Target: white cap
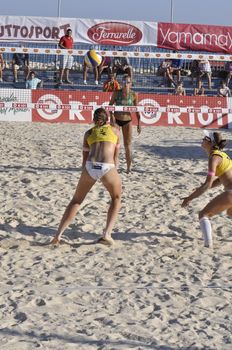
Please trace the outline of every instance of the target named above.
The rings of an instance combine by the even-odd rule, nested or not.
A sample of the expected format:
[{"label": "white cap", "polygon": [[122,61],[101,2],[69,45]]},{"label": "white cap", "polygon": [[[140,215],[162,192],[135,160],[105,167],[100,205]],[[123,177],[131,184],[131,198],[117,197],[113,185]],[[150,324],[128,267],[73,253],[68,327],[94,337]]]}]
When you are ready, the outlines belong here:
[{"label": "white cap", "polygon": [[207,137],[212,141],[210,142],[215,142],[215,141],[214,137],[213,132],[209,132],[208,130],[203,130],[203,132],[206,138]]}]

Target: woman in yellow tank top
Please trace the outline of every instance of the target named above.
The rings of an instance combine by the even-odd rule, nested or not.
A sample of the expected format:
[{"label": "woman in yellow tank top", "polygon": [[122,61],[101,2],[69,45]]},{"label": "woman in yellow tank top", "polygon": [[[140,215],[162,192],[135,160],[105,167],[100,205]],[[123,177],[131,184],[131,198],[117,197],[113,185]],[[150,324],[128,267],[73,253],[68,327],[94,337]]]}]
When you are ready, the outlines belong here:
[{"label": "woman in yellow tank top", "polygon": [[220,185],[224,185],[224,192],[214,198],[199,212],[200,227],[204,238],[204,245],[207,247],[212,247],[213,245],[212,231],[211,224],[209,219],[222,211],[226,210],[228,215],[232,216],[232,161],[226,153],[222,151],[227,143],[222,137],[221,133],[204,131],[205,135],[202,142],[202,147],[208,155],[208,173],[205,182],[187,197],[183,198],[182,207],[186,207],[191,201],[204,193],[209,189]]},{"label": "woman in yellow tank top", "polygon": [[94,113],[94,119],[95,126],[87,131],[84,136],[83,147],[83,151],[82,172],[73,197],[66,209],[61,220],[57,233],[51,242],[53,244],[58,244],[64,231],[73,220],[79,209],[81,204],[90,190],[97,180],[100,180],[109,193],[111,198],[111,202],[109,207],[105,229],[103,231],[103,235],[98,242],[109,245],[113,244],[113,240],[111,237],[111,233],[115,223],[121,204],[121,192],[122,188],[121,183],[121,179],[116,168],[119,151],[120,141],[120,133],[118,129],[108,124],[107,123],[108,117],[106,111],[102,108],[98,108]]}]

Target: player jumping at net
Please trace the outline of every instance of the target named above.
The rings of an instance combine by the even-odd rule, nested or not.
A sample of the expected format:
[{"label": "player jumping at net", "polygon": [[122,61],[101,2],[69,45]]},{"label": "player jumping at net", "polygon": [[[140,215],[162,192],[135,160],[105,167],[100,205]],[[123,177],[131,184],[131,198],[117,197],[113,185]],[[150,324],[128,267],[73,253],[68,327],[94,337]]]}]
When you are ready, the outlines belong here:
[{"label": "player jumping at net", "polygon": [[205,135],[202,142],[202,147],[208,155],[208,173],[205,182],[187,197],[183,198],[182,207],[186,207],[192,200],[200,196],[209,189],[220,185],[224,185],[224,192],[217,196],[208,203],[199,213],[200,227],[203,234],[204,242],[205,247],[212,247],[213,245],[212,231],[211,224],[209,219],[222,211],[227,210],[228,215],[232,216],[232,161],[226,153],[222,151],[227,143],[222,137],[221,133],[217,132],[209,133],[208,131],[204,131]]},{"label": "player jumping at net", "polygon": [[121,180],[116,167],[118,158],[120,143],[120,134],[118,129],[107,123],[108,117],[106,112],[102,107],[95,110],[93,119],[95,126],[87,131],[84,136],[83,147],[83,155],[82,172],[73,197],[65,210],[56,234],[51,243],[56,244],[60,242],[63,232],[70,224],[79,210],[81,204],[97,180],[100,180],[111,196],[111,202],[108,211],[106,225],[103,231],[103,235],[98,242],[108,245],[112,245],[113,241],[111,234],[113,228],[121,205],[121,191],[122,189]]},{"label": "player jumping at net", "polygon": [[[111,122],[114,126],[116,124],[122,128],[123,139],[125,150],[125,154],[127,166],[127,173],[130,173],[131,169],[132,161],[132,118],[130,112],[116,111],[111,113]],[[133,91],[131,89],[132,82],[130,76],[125,76],[123,79],[123,84],[122,89],[113,92],[111,99],[109,104],[119,106],[138,106],[138,98],[137,94]],[[141,133],[140,118],[140,113],[136,111],[137,121],[137,131],[139,135]]]}]

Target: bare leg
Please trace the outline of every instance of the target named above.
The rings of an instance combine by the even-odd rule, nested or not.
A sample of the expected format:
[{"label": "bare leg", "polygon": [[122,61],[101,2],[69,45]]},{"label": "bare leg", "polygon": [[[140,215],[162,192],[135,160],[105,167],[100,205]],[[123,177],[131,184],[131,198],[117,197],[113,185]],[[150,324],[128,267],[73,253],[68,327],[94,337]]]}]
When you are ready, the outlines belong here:
[{"label": "bare leg", "polygon": [[101,179],[103,184],[108,191],[111,197],[111,202],[108,210],[107,219],[106,225],[103,234],[103,238],[107,241],[113,242],[112,241],[111,234],[117,218],[121,205],[121,192],[122,190],[121,179],[118,173],[117,172],[116,168],[113,168]]},{"label": "bare leg", "polygon": [[181,71],[179,68],[176,72],[177,76],[177,83],[180,83],[181,79]]},{"label": "bare leg", "polygon": [[95,82],[97,85],[99,78],[99,74],[98,67],[94,67],[94,72]]},{"label": "bare leg", "polygon": [[231,80],[231,73],[228,73],[226,79],[226,84],[229,88],[230,78]]},{"label": "bare leg", "polygon": [[207,73],[208,85],[209,89],[211,89],[211,73]]},{"label": "bare leg", "polygon": [[[199,213],[199,217],[203,234],[205,238],[205,246],[212,246],[211,227],[210,223],[208,219],[213,216],[225,210],[227,210],[228,215],[231,215],[232,211],[232,193],[227,192],[223,192],[223,193],[219,195],[210,201]],[[211,237],[211,243],[208,245],[206,241],[208,240],[208,237]]]},{"label": "bare leg", "polygon": [[27,80],[29,76],[30,70],[29,66],[26,65],[24,68],[25,80]]},{"label": "bare leg", "polygon": [[80,206],[87,194],[95,183],[96,181],[91,177],[89,175],[86,170],[87,169],[84,169],[79,180],[75,193],[72,199],[68,205],[64,213],[58,228],[58,230],[56,234],[51,243],[55,244],[59,242],[64,231],[70,224],[73,220],[77,213],[80,207]]},{"label": "bare leg", "polygon": [[127,172],[128,174],[131,170],[132,158],[132,122],[131,122],[127,124],[123,126],[122,125],[123,141],[124,139],[125,154],[127,166]]},{"label": "bare leg", "polygon": [[133,71],[131,66],[129,66],[125,71],[126,75],[127,73],[128,75],[131,79],[132,82],[133,80]]},{"label": "bare leg", "polygon": [[169,83],[176,85],[172,74],[172,69],[170,68],[168,68],[166,72],[166,73],[168,80]]},{"label": "bare leg", "polygon": [[200,73],[197,75],[197,88],[199,89],[202,84],[202,78],[204,74]]},{"label": "bare leg", "polygon": [[62,82],[64,73],[64,69],[62,67],[60,70],[60,77],[59,78],[60,82]]},{"label": "bare leg", "polygon": [[83,73],[83,80],[86,84],[87,78],[87,71],[88,69],[85,63],[84,62]]},{"label": "bare leg", "polygon": [[69,71],[70,71],[67,67],[64,72],[65,77],[65,81],[68,82],[72,83],[71,82],[70,80],[69,82]]},{"label": "bare leg", "polygon": [[14,81],[17,81],[17,70],[15,64],[13,66],[13,73]]}]

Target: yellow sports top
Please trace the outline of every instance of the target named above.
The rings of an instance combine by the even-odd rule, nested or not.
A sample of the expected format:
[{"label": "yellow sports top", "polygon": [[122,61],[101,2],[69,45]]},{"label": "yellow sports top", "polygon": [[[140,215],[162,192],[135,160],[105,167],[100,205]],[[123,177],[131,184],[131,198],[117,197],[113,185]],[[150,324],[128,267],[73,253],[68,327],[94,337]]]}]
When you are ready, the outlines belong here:
[{"label": "yellow sports top", "polygon": [[103,141],[114,143],[112,144],[117,144],[118,137],[117,136],[112,129],[111,125],[107,124],[100,127],[98,127],[96,126],[91,129],[91,133],[87,138],[87,142],[89,146],[97,142],[105,142]]},{"label": "yellow sports top", "polygon": [[215,175],[219,177],[220,176],[227,172],[228,170],[232,168],[232,161],[226,153],[218,150],[214,150],[211,154],[211,156],[216,155],[222,157],[222,162],[217,166]]}]

